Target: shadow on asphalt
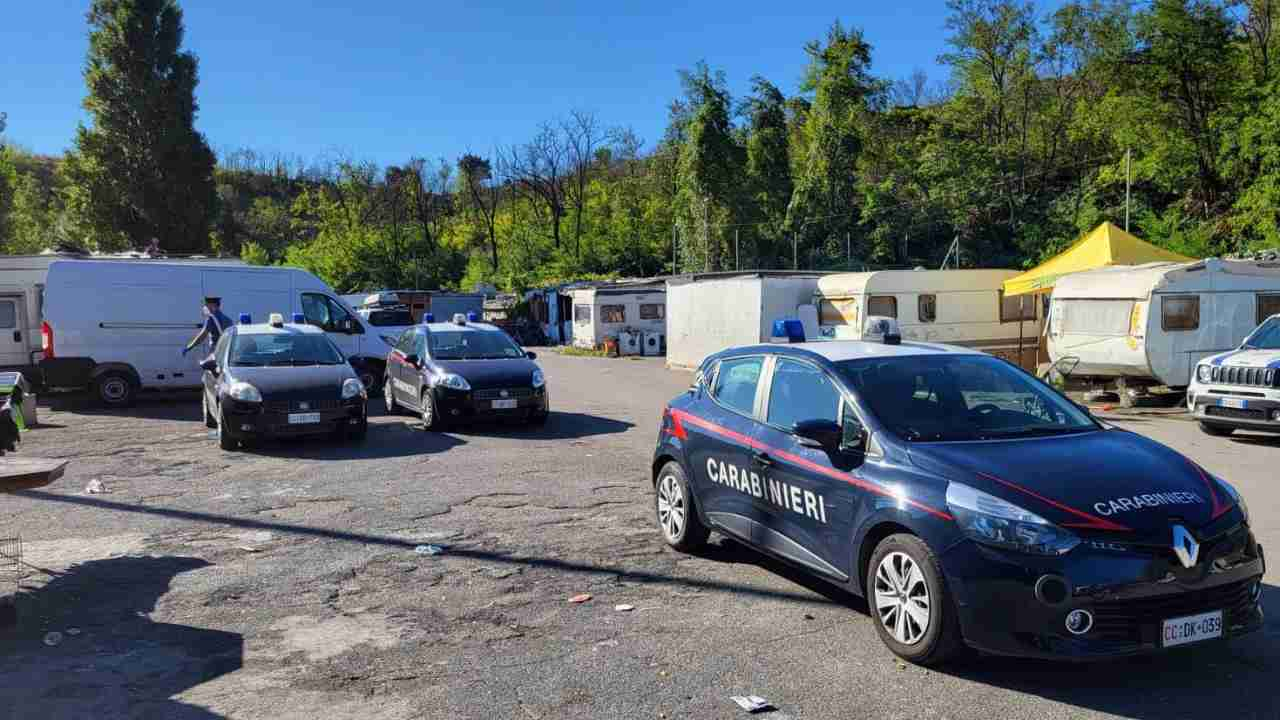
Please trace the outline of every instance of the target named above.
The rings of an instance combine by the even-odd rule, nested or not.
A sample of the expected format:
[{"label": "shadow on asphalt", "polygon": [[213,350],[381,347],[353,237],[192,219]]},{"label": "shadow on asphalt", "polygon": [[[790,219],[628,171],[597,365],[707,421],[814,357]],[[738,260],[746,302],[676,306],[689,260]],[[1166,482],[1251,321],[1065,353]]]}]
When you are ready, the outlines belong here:
[{"label": "shadow on asphalt", "polygon": [[[171,697],[243,666],[243,639],[240,634],[154,621],[148,617],[176,575],[211,565],[203,559],[187,557],[134,557],[86,561],[61,572],[39,570],[52,578],[40,589],[19,595],[17,628],[0,632],[0,718],[160,717],[181,720],[204,720],[223,717]],[[60,643],[50,648],[43,641],[48,630],[64,633]]]},{"label": "shadow on asphalt", "polygon": [[135,405],[125,408],[107,408],[102,406],[91,393],[84,392],[49,394],[39,396],[39,404],[53,411],[92,416],[104,416],[124,418],[201,422],[200,389],[138,393]]},{"label": "shadow on asphalt", "polygon": [[1270,434],[1251,434],[1243,435],[1238,431],[1229,437],[1230,442],[1246,445],[1272,447],[1280,447],[1280,435]]},{"label": "shadow on asphalt", "polygon": [[454,434],[540,440],[568,440],[621,433],[633,427],[633,423],[585,413],[558,412],[553,409],[545,424],[541,426],[507,423],[468,423],[446,428],[446,432]]}]

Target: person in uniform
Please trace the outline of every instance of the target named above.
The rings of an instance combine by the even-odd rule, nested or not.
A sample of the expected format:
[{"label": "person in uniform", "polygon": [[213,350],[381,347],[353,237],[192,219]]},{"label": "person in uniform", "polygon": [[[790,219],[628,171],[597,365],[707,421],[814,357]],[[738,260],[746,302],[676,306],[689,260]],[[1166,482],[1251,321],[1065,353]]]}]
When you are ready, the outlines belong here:
[{"label": "person in uniform", "polygon": [[209,353],[212,353],[223,332],[232,326],[231,320],[221,312],[221,299],[217,297],[205,297],[205,304],[206,319],[201,330],[184,348],[182,354],[185,355],[207,339]]}]

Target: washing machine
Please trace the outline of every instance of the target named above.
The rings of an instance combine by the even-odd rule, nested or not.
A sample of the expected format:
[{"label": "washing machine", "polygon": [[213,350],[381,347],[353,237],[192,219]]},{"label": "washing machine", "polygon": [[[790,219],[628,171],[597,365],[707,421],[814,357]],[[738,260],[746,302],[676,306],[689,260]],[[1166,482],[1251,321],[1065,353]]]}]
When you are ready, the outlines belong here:
[{"label": "washing machine", "polygon": [[648,356],[662,356],[665,352],[665,337],[664,333],[656,332],[645,332],[642,337],[643,343],[643,355]]}]

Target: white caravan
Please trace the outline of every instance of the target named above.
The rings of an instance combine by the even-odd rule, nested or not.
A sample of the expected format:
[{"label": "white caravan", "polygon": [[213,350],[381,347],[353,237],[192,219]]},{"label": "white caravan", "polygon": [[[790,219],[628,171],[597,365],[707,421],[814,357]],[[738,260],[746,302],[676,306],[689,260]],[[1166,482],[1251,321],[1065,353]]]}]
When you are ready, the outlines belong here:
[{"label": "white caravan", "polygon": [[1004,298],[1001,288],[1003,281],[1018,274],[1017,270],[995,269],[959,270],[891,270],[829,275],[819,279],[813,297],[816,306],[819,335],[826,339],[861,339],[865,320],[872,315],[897,319],[904,340],[942,343],[971,347],[1000,357],[1033,370],[1041,324],[1038,299],[1031,295]]},{"label": "white caravan", "polygon": [[200,362],[206,355],[200,347],[183,357],[182,349],[201,328],[203,297],[222,297],[222,311],[235,323],[242,313],[261,323],[272,313],[302,314],[308,323],[322,327],[349,359],[369,388],[380,388],[385,359],[390,349],[379,332],[364,321],[320,279],[301,269],[280,267],[232,266],[216,263],[121,262],[86,260],[62,260],[50,264],[45,291],[42,368],[47,386],[61,388],[90,386],[106,405],[127,405],[140,388],[197,388],[201,382]]},{"label": "white caravan", "polygon": [[[1280,311],[1280,263],[1212,259],[1188,263],[1156,263],[1134,266],[1119,266],[1071,274],[1057,281],[1053,292],[1047,345],[1051,359],[1076,364],[1070,375],[1098,380],[1117,380],[1122,387],[1166,386],[1176,388],[1186,387],[1199,360],[1235,348],[1260,322]],[[1122,400],[1129,400],[1129,393],[1122,393]]]}]

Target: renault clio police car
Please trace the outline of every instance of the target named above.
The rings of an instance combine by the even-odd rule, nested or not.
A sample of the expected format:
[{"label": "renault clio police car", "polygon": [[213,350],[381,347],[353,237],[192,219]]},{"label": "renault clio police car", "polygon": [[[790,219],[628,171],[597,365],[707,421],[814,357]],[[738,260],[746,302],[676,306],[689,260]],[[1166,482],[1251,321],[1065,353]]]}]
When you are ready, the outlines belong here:
[{"label": "renault clio police car", "polygon": [[1217,436],[1228,436],[1238,429],[1280,433],[1280,314],[1267,319],[1246,338],[1238,349],[1206,358],[1198,364],[1187,395],[1188,408],[1196,418],[1205,433]]},{"label": "renault clio police car", "polygon": [[1002,360],[961,347],[900,341],[893,320],[873,318],[884,331],[882,342],[840,341],[736,347],[705,359],[691,388],[665,408],[652,468],[657,522],[667,543],[686,552],[703,544],[714,529],[866,598],[880,639],[899,657],[922,664],[940,663],[965,645],[995,654],[1082,659],[1128,655],[1243,634],[1261,627],[1260,580],[1264,571],[1263,552],[1251,533],[1246,506],[1236,490],[1180,454],[1143,436],[1107,426],[1042,382]]},{"label": "renault clio police car", "polygon": [[520,419],[532,424],[544,424],[549,414],[549,399],[544,374],[534,362],[536,355],[521,348],[500,328],[458,314],[449,322],[436,322],[428,315],[425,322],[404,332],[387,358],[384,396],[388,412],[395,413],[402,407],[417,412],[426,430],[437,430],[450,422],[478,419]]},{"label": "renault clio police car", "polygon": [[301,314],[293,316],[293,323],[285,324],[281,315],[273,313],[266,324],[251,324],[249,315],[240,315],[240,323],[223,334],[210,357],[203,361],[202,413],[207,427],[216,428],[221,449],[232,450],[261,438],[335,433],[359,441],[367,434],[367,391],[348,362],[322,329],[306,324]]}]

